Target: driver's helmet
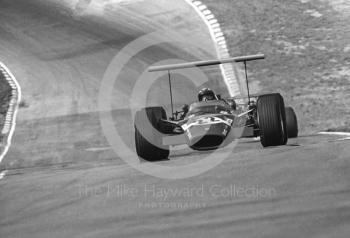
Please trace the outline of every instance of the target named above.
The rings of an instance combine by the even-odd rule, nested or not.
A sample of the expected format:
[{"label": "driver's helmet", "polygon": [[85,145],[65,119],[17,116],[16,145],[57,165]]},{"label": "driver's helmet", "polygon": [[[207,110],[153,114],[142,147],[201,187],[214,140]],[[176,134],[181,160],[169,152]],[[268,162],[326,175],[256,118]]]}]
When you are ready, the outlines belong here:
[{"label": "driver's helmet", "polygon": [[202,101],[217,100],[215,93],[213,92],[214,91],[208,88],[203,88],[205,89],[200,90],[198,94],[198,100],[201,102]]}]

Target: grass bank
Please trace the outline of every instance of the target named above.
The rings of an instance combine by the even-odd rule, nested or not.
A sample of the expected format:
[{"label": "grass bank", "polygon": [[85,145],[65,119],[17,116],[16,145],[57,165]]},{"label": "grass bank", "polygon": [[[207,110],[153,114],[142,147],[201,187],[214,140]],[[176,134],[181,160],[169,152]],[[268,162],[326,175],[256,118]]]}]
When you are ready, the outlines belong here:
[{"label": "grass bank", "polygon": [[337,130],[350,128],[350,97],[348,97],[350,88],[350,15],[347,7],[334,5],[334,3],[324,0],[252,0],[248,1],[242,0],[205,0],[203,1],[216,16],[221,24],[228,41],[231,55],[236,56],[261,52],[267,55],[267,60],[249,64],[249,69],[252,79],[258,87],[260,92],[278,91],[284,95],[287,104],[295,107],[300,123],[300,132],[309,133],[332,129]]}]

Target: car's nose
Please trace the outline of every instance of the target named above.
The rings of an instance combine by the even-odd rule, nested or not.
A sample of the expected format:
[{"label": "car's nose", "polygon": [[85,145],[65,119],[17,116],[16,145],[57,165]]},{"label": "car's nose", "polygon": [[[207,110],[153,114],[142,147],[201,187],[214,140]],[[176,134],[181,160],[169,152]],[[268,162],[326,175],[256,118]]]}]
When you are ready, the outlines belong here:
[{"label": "car's nose", "polygon": [[223,123],[219,123],[217,124],[213,124],[203,125],[193,126],[186,131],[186,134],[189,141],[189,145],[193,147],[216,147],[220,145],[226,137],[229,132],[230,128],[229,126]]}]

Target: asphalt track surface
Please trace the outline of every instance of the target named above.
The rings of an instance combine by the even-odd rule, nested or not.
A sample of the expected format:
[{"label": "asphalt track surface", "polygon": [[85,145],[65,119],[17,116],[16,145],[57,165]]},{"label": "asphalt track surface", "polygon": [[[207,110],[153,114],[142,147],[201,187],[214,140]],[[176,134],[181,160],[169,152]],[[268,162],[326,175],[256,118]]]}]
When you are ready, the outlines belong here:
[{"label": "asphalt track surface", "polygon": [[[290,140],[287,146],[263,149],[258,141],[247,139],[241,140],[224,162],[207,172],[193,178],[178,180],[164,180],[140,173],[123,162],[112,150],[101,132],[97,107],[97,98],[100,82],[109,63],[122,48],[130,42],[162,25],[173,28],[183,34],[191,32],[212,52],[204,24],[183,1],[169,4],[165,1],[149,4],[125,4],[107,8],[103,17],[80,12],[84,5],[77,7],[78,13],[73,14],[65,8],[47,1],[2,0],[0,12],[0,60],[6,63],[16,76],[23,89],[23,95],[29,106],[19,112],[19,120],[12,148],[0,166],[9,171],[4,179],[0,180],[0,237],[250,237],[348,237],[350,232],[349,169],[349,142],[340,140],[341,136],[312,135]],[[132,119],[125,105],[132,83],[128,79],[138,76],[141,69],[160,59],[182,57],[176,47],[160,46],[155,49],[141,53],[127,66],[115,88],[117,102],[113,104],[115,123],[125,136],[124,141],[132,145]],[[192,152],[186,149],[172,154],[170,161],[163,161],[158,164],[175,165],[198,161],[209,152]],[[197,89],[184,81],[175,86],[176,97],[188,100]],[[160,83],[153,88],[156,95],[167,86]],[[213,73],[209,72],[212,86],[219,87]],[[205,58],[214,57],[208,53],[198,52]],[[164,101],[166,96],[149,100]],[[165,195],[165,191],[175,191],[179,193]],[[225,148],[218,151],[216,155],[227,152]],[[184,84],[190,91],[183,92]]]}]

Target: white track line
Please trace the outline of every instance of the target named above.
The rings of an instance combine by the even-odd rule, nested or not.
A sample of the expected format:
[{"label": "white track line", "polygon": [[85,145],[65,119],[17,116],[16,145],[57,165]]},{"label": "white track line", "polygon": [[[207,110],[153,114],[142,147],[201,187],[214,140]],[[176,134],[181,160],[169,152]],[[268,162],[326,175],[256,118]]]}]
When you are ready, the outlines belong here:
[{"label": "white track line", "polygon": [[[11,145],[13,134],[15,130],[16,125],[16,121],[20,100],[21,102],[21,89],[19,84],[14,76],[8,68],[1,62],[0,63],[0,73],[4,75],[9,84],[12,89],[11,97],[8,110],[6,116],[4,128],[1,130],[1,134],[6,136],[7,138],[5,142],[4,149],[0,155],[0,164],[7,153]],[[0,175],[3,174],[3,177],[6,173],[5,171],[0,174]]]},{"label": "white track line", "polygon": [[[224,58],[228,58],[230,57],[226,41],[224,34],[221,29],[220,25],[214,15],[201,1],[193,0],[183,0],[186,2],[195,10],[205,23],[209,30],[212,39],[214,43],[217,55],[220,59]],[[230,95],[235,96],[240,95],[240,89],[237,77],[231,64],[227,64],[223,65],[220,65],[221,72],[226,85]]]},{"label": "white track line", "polygon": [[324,135],[334,135],[343,136],[350,137],[350,133],[348,132],[320,132],[317,134]]},{"label": "white track line", "polygon": [[110,147],[101,147],[99,148],[89,148],[85,149],[86,151],[91,152],[96,152],[109,150],[112,148]]},{"label": "white track line", "polygon": [[320,132],[317,134],[324,135],[333,135],[340,136],[344,136],[344,138],[339,139],[336,141],[341,141],[350,140],[350,133],[348,132]]},{"label": "white track line", "polygon": [[5,170],[1,172],[0,175],[0,180],[4,178],[8,171],[6,170]]}]

